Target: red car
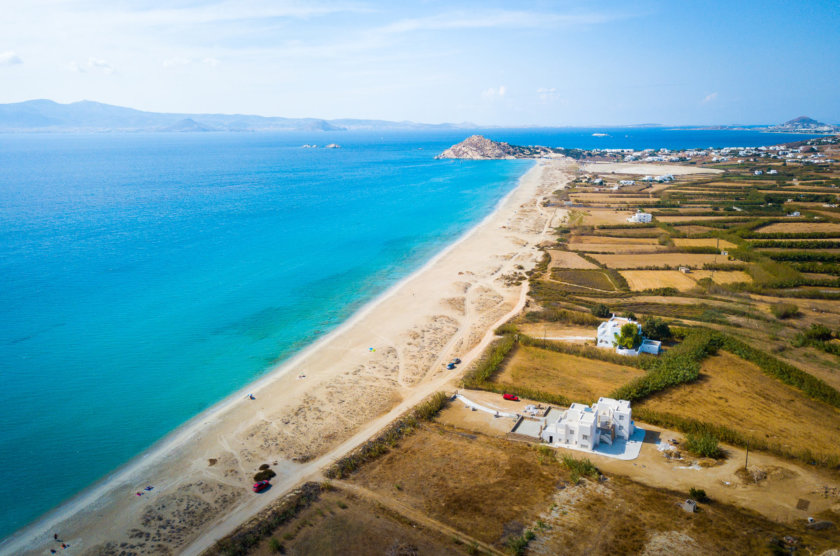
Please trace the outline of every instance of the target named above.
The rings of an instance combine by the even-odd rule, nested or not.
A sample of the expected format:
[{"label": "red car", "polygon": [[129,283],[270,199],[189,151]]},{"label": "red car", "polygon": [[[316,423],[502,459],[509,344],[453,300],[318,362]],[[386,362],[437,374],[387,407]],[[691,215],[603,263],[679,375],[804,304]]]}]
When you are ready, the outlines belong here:
[{"label": "red car", "polygon": [[252,490],[257,493],[262,491],[269,487],[271,483],[267,480],[263,480],[258,482],[253,485]]},{"label": "red car", "polygon": [[503,394],[503,399],[513,401],[519,401],[519,397],[515,395],[511,394]]}]

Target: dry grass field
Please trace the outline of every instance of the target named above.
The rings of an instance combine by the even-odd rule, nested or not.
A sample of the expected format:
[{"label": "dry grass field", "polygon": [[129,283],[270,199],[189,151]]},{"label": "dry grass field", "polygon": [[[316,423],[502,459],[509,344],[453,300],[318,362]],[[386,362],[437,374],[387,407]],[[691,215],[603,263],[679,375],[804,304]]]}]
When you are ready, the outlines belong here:
[{"label": "dry grass field", "polygon": [[672,287],[682,291],[688,291],[697,285],[697,281],[703,278],[712,278],[713,282],[720,284],[727,284],[751,281],[751,277],[743,271],[717,271],[693,270],[690,274],[685,274],[677,270],[625,270],[620,273],[627,281],[631,291],[639,291],[658,288]]},{"label": "dry grass field", "polygon": [[701,268],[706,264],[734,264],[738,261],[728,261],[726,257],[720,255],[710,254],[675,253],[660,253],[655,255],[607,254],[596,254],[591,256],[612,269],[629,269],[651,267],[667,267],[676,268],[680,266],[687,266],[693,268]]},{"label": "dry grass field", "polygon": [[499,374],[495,377],[494,381],[501,384],[512,384],[565,396],[571,400],[588,403],[596,402],[599,397],[608,395],[611,391],[637,377],[645,374],[643,370],[533,347],[519,346]]},{"label": "dry grass field", "polygon": [[633,246],[644,245],[657,245],[657,238],[621,237],[602,236],[588,235],[575,235],[570,238],[570,242],[577,244],[609,244]]},{"label": "dry grass field", "polygon": [[683,233],[691,235],[694,234],[704,234],[715,230],[715,228],[697,225],[678,225],[674,228]]},{"label": "dry grass field", "polygon": [[728,241],[715,238],[674,238],[673,240],[676,247],[716,247],[718,246],[723,249],[735,248],[736,245]]},{"label": "dry grass field", "polygon": [[619,244],[611,243],[603,244],[593,243],[589,244],[569,243],[569,249],[587,253],[653,253],[666,250],[666,247],[653,244]]},{"label": "dry grass field", "polygon": [[657,217],[657,220],[667,223],[675,223],[693,221],[725,221],[734,219],[738,220],[739,216],[695,216],[682,215],[678,216],[665,216]]},{"label": "dry grass field", "polygon": [[633,214],[633,211],[618,211],[611,209],[579,209],[570,209],[568,221],[570,226],[576,226],[585,225],[590,226],[620,224],[627,224],[627,218]]},{"label": "dry grass field", "polygon": [[840,444],[834,440],[840,435],[840,410],[806,396],[801,392],[765,374],[753,364],[728,353],[723,352],[704,361],[699,381],[667,389],[633,406],[695,419],[732,428],[747,436],[766,438],[768,443],[783,446],[794,451],[806,450],[840,456]]},{"label": "dry grass field", "polygon": [[651,203],[653,197],[649,196],[611,195],[606,193],[582,193],[576,194],[574,193],[569,196],[574,200],[579,202],[600,203],[607,203],[619,205],[622,204],[638,204]]},{"label": "dry grass field", "polygon": [[775,223],[760,228],[754,231],[759,234],[766,233],[813,233],[817,232],[822,233],[836,233],[840,238],[840,223],[822,222],[792,222],[788,223]]},{"label": "dry grass field", "polygon": [[[323,493],[320,499],[304,510],[294,519],[280,527],[274,532],[273,537],[282,547],[282,553],[294,555],[385,554],[463,554],[467,552],[466,544],[455,544],[451,537],[413,522],[381,505],[339,490]],[[278,553],[266,538],[251,554],[258,556],[272,556]]]},{"label": "dry grass field", "polygon": [[538,452],[529,445],[500,439],[464,434],[457,430],[437,425],[427,426],[401,442],[400,447],[364,467],[352,477],[352,482],[424,513],[438,521],[462,531],[479,540],[502,548],[508,535],[518,535],[549,507],[559,481],[568,476],[559,466],[541,464]]},{"label": "dry grass field", "polygon": [[555,250],[548,250],[551,257],[549,268],[574,269],[596,269],[600,267],[584,259],[578,255],[572,252]]}]

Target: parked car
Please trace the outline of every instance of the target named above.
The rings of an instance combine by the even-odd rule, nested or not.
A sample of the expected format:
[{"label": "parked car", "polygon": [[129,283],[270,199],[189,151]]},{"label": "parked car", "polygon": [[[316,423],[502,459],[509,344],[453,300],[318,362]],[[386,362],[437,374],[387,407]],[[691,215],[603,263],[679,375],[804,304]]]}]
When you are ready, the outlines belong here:
[{"label": "parked car", "polygon": [[506,400],[515,401],[519,401],[519,397],[515,395],[505,393],[507,394],[503,394],[503,398]]},{"label": "parked car", "polygon": [[450,370],[451,370],[455,368],[455,364],[454,363],[450,363],[445,367]]},{"label": "parked car", "polygon": [[252,488],[253,492],[258,493],[266,489],[270,486],[270,482],[267,480],[263,480],[254,484]]},{"label": "parked car", "polygon": [[461,359],[458,358],[454,358],[452,361],[453,364],[457,365],[461,363]]}]

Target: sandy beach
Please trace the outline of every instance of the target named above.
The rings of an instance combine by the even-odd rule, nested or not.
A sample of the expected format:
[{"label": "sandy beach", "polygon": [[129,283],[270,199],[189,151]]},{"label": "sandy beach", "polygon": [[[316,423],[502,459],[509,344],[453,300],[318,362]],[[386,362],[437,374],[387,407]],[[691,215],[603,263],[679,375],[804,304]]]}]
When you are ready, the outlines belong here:
[{"label": "sandy beach", "polygon": [[[516,275],[532,268],[541,253],[535,247],[547,237],[546,231],[562,217],[562,209],[541,206],[544,197],[565,184],[577,167],[567,160],[541,160],[534,165],[491,215],[418,271],[360,310],[349,321],[264,377],[187,423],[141,457],[0,545],[0,554],[49,554],[55,532],[70,546],[61,554],[174,553],[197,554],[304,480],[318,476],[327,465],[367,439],[407,409],[438,389],[453,389],[458,376],[492,339],[492,329],[521,310],[526,300],[526,284],[514,285]],[[277,472],[270,490],[257,496],[250,491],[253,473],[266,462]],[[446,363],[456,355],[464,361],[458,369],[446,370]]]}]

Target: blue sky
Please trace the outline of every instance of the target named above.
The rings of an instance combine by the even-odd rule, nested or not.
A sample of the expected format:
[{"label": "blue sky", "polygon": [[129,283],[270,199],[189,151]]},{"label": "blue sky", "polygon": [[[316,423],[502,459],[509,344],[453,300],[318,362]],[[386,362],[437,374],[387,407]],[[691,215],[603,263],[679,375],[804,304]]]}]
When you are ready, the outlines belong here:
[{"label": "blue sky", "polygon": [[46,97],[63,103],[86,99],[155,111],[247,113],[292,117],[369,118],[431,122],[472,122],[491,125],[728,124],[774,123],[802,115],[840,124],[840,4],[837,0],[705,2],[659,0],[584,2],[467,2],[430,0],[417,2],[318,1],[98,0],[7,0],[0,26],[0,103]]}]

